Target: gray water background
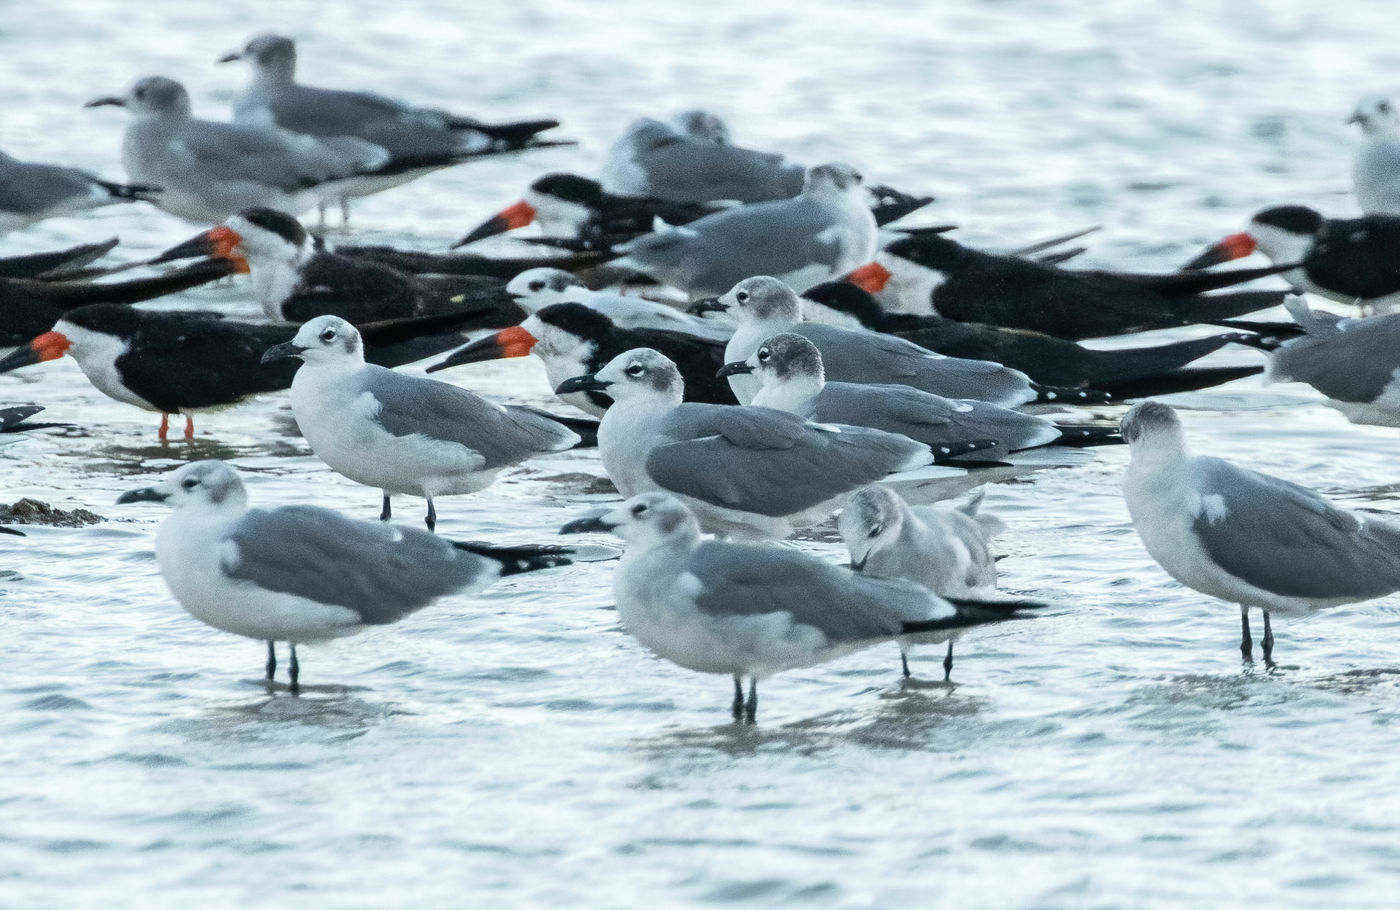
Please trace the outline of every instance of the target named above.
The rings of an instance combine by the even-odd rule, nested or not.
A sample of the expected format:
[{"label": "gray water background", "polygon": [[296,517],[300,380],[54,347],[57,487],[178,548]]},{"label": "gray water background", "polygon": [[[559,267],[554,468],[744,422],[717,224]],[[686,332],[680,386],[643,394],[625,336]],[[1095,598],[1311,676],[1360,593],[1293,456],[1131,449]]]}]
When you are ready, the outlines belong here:
[{"label": "gray water background", "polygon": [[[309,692],[297,700],[261,688],[261,646],[202,626],[174,604],[156,573],[151,542],[161,508],[112,506],[117,494],[193,457],[232,459],[258,503],[312,502],[373,518],[379,495],[327,472],[295,435],[281,394],[200,419],[195,443],[156,444],[154,416],[105,399],[66,360],[0,379],[0,402],[37,401],[77,427],[0,451],[0,500],[26,496],[107,516],[97,528],[35,530],[0,547],[0,907],[730,906],[921,907],[1394,906],[1399,882],[1400,619],[1394,598],[1277,623],[1279,671],[1240,667],[1237,611],[1175,585],[1143,552],[1120,500],[1124,449],[1099,449],[1091,464],[992,487],[987,504],[1011,526],[999,543],[1004,589],[1053,602],[1052,616],[965,639],[952,686],[901,683],[893,645],[767,682],[757,728],[728,724],[729,683],[657,661],[617,627],[606,563],[526,576],[351,639],[301,650]],[[77,163],[117,178],[122,111],[78,107],[152,72],[185,80],[199,115],[222,118],[245,72],[212,61],[259,30],[297,37],[306,82],[362,87],[486,117],[557,115],[581,146],[458,168],[358,204],[349,239],[439,251],[547,170],[591,171],[627,119],[705,105],[728,117],[738,140],[811,162],[845,158],[875,179],[940,197],[930,219],[958,223],[967,242],[1002,247],[1100,223],[1083,264],[1150,270],[1174,267],[1264,205],[1295,201],[1350,214],[1348,113],[1363,94],[1400,88],[1399,8],[1389,2],[1188,2],[704,3],[85,3],[11,4],[0,26],[0,147],[21,157]],[[1395,431],[1351,426],[1305,390],[1246,381],[1183,400],[1194,446],[1315,486],[1348,504],[1398,512]],[[530,464],[483,493],[440,503],[442,534],[539,542],[588,508],[596,455],[578,453]],[[121,235],[123,256],[144,256],[191,234],[191,226],[135,205],[47,223],[0,241],[4,255]],[[543,372],[530,359],[443,374],[478,391],[544,404]],[[192,292],[166,305],[256,313],[245,282]],[[915,657],[918,677],[941,676],[933,651]],[[837,559],[830,536],[801,545]]]}]

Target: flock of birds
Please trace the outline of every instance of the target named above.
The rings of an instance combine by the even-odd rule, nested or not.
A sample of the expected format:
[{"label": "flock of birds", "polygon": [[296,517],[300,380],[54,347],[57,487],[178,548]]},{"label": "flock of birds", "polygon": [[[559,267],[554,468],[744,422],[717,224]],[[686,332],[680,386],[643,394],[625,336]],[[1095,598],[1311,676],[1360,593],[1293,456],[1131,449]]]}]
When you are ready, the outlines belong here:
[{"label": "flock of birds", "polygon": [[[612,576],[621,625],[655,653],[686,668],[733,677],[735,720],[755,721],[758,679],[882,642],[946,644],[944,678],[952,672],[953,640],[971,627],[1038,616],[1043,605],[999,593],[991,540],[1005,526],[981,510],[983,484],[1105,444],[1131,445],[1124,498],[1147,551],[1179,582],[1241,607],[1243,657],[1253,658],[1249,610],[1263,612],[1263,659],[1272,664],[1271,618],[1400,591],[1400,523],[1340,509],[1308,489],[1217,459],[1189,455],[1180,418],[1155,396],[1210,387],[1252,374],[1311,384],[1352,421],[1400,426],[1400,205],[1400,117],[1386,100],[1363,103],[1353,116],[1364,132],[1353,174],[1363,217],[1333,220],[1300,205],[1272,206],[1175,273],[1135,274],[1065,268],[1083,231],[999,254],[963,246],[940,227],[888,227],[932,200],[867,182],[848,163],[801,164],[735,144],[723,120],[703,110],[631,123],[613,145],[598,178],[551,172],[443,254],[343,244],[331,250],[297,216],[337,208],[347,224],[351,200],[475,158],[570,143],[546,138],[553,119],[491,124],[370,94],[299,85],[292,40],[263,34],[223,58],[252,68],[231,123],[195,119],[184,87],[157,75],[88,104],[129,110],[122,155],[129,184],[0,155],[0,233],[109,203],[148,203],[208,230],[139,264],[97,266],[115,241],[0,260],[0,373],[69,355],[103,394],[161,415],[160,439],[178,414],[192,439],[194,414],[285,389],[305,442],[332,470],[382,493],[381,522],[354,520],[318,506],[251,508],[236,470],[220,461],[189,462],[120,502],[163,501],[174,509],[155,537],[159,569],[177,601],[208,625],[267,643],[266,679],[275,681],[277,641],[289,643],[290,691],[300,690],[296,646],[396,621],[442,597],[476,590],[504,575],[617,556],[612,548],[453,542],[435,535],[438,499],[482,490],[503,471],[542,455],[592,445],[624,502],[564,526],[562,533],[613,532],[627,543]],[[428,372],[499,358],[536,356],[569,416],[487,400],[459,386],[393,368],[445,354]],[[246,272],[267,320],[244,323],[212,313],[138,309],[131,305]],[[772,541],[829,522],[836,511],[849,566]],[[1078,341],[1195,324],[1216,328],[1202,338],[1099,350]],[[539,255],[505,258],[455,250],[535,223]],[[1230,289],[1272,275],[1295,291],[1362,308],[1360,319],[1314,311],[1284,290]],[[1267,352],[1267,365],[1203,366],[1195,361],[1234,343]],[[390,523],[394,495],[426,500],[426,530]],[[1138,400],[1116,426],[1075,418],[1074,408]],[[0,408],[0,443],[16,440],[41,407]],[[1273,265],[1219,272],[1208,268],[1258,251]],[[1247,316],[1286,302],[1291,323]],[[98,281],[137,265],[157,270],[147,277]]]}]

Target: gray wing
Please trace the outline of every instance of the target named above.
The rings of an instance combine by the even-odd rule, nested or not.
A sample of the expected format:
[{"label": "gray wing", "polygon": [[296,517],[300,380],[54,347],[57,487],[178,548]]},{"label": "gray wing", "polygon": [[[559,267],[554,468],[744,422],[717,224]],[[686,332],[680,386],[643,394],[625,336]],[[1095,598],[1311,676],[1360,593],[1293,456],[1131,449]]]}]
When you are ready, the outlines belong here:
[{"label": "gray wing", "polygon": [[739,616],[783,611],[790,613],[795,621],[817,628],[832,642],[851,642],[891,638],[901,632],[903,623],[952,617],[954,609],[922,586],[897,580],[870,578],[822,561],[800,551],[756,544],[730,544],[708,541],[695,550],[685,570],[699,578],[702,587],[694,600],[698,608],[714,616]]},{"label": "gray wing", "polygon": [[776,517],[796,514],[891,473],[916,467],[931,460],[927,447],[904,437],[860,427],[812,425],[797,416],[762,407],[741,407],[687,403],[675,409],[663,423],[658,435],[662,441],[647,455],[646,472],[660,487],[724,507]]},{"label": "gray wing", "polygon": [[313,138],[270,127],[196,120],[183,130],[169,151],[167,165],[174,170],[193,176],[215,174],[230,179],[247,179],[293,191],[360,172],[370,165],[368,160],[357,161],[332,150]]},{"label": "gray wing", "polygon": [[662,280],[674,281],[693,293],[710,292],[721,294],[743,279],[757,275],[784,275],[816,263],[836,269],[843,254],[842,237],[829,229],[837,225],[833,208],[800,198],[736,208],[712,214],[680,227],[645,235],[617,248],[641,270],[654,269]]},{"label": "gray wing", "polygon": [[814,421],[870,427],[906,436],[930,446],[953,442],[970,442],[990,439],[999,442],[997,449],[981,452],[982,457],[998,457],[996,453],[1014,451],[1055,441],[1061,433],[1047,420],[981,401],[953,400],[901,385],[864,385],[842,382],[827,382],[817,398]]},{"label": "gray wing", "polygon": [[0,210],[23,214],[38,214],[69,200],[91,198],[94,206],[106,201],[114,201],[108,192],[102,190],[95,178],[77,169],[53,165],[22,163],[0,153]]},{"label": "gray wing", "polygon": [[647,196],[682,202],[704,202],[732,200],[744,203],[757,203],[791,198],[799,194],[803,188],[804,170],[800,165],[786,163],[781,156],[736,146],[718,145],[678,137],[636,150],[635,160],[646,175]]},{"label": "gray wing", "polygon": [[1400,365],[1400,313],[1342,322],[1338,331],[1306,335],[1286,342],[1271,355],[1268,374],[1273,380],[1305,382],[1336,401],[1365,403],[1375,400],[1395,377]]},{"label": "gray wing", "polygon": [[280,127],[317,136],[356,136],[383,147],[396,157],[439,156],[486,148],[490,142],[484,135],[449,128],[442,113],[413,108],[392,99],[372,93],[318,88],[292,84],[265,98],[263,102]]},{"label": "gray wing", "polygon": [[980,400],[1011,407],[1034,400],[1037,395],[1025,374],[991,361],[935,356],[930,351],[904,339],[881,333],[849,329],[817,323],[803,323],[792,330],[812,341],[821,354],[827,380],[865,384],[893,384],[906,385],[947,398]]},{"label": "gray wing", "polygon": [[577,435],[559,423],[531,409],[499,405],[471,392],[445,382],[401,375],[385,368],[369,366],[365,372],[365,388],[378,402],[380,408],[375,420],[394,436],[421,435],[432,439],[459,444],[479,454],[483,460],[482,468],[491,469],[514,464],[541,453],[569,449],[579,441]]},{"label": "gray wing", "polygon": [[1193,460],[1202,497],[1220,497],[1219,504],[1208,501],[1193,527],[1210,557],[1226,570],[1254,586],[1282,596],[1326,599],[1339,598],[1369,599],[1400,589],[1400,525],[1341,509],[1310,489],[1236,466],[1220,459],[1200,457]]},{"label": "gray wing", "polygon": [[221,550],[221,568],[230,578],[247,581],[259,587],[357,611],[365,624],[388,624],[444,595],[487,584],[500,574],[497,563],[453,548],[449,542],[423,530],[384,523],[351,520],[329,509],[295,506],[273,510],[249,510],[232,528]]}]

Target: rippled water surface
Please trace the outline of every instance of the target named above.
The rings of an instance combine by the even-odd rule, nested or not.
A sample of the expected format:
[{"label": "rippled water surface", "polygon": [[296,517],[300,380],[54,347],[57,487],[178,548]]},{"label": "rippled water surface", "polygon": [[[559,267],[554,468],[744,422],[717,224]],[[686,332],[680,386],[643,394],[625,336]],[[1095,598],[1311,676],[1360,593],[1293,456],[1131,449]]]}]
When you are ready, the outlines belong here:
[{"label": "rippled water surface", "polygon": [[[757,728],[728,724],[729,683],[658,662],[618,629],[605,563],[529,575],[348,640],[303,649],[304,696],[270,695],[261,686],[262,646],[205,628],[173,603],[156,572],[151,543],[162,509],[112,506],[117,495],[192,457],[223,457],[241,467],[257,503],[308,501],[373,518],[379,495],[328,473],[295,435],[283,395],[201,418],[196,442],[158,445],[153,416],[102,398],[68,360],[0,378],[0,402],[36,401],[75,426],[0,451],[0,494],[96,510],[106,523],[0,540],[0,907],[79,906],[625,906],[629,905],[1071,907],[1392,905],[1400,882],[1400,618],[1393,599],[1278,623],[1277,672],[1240,668],[1237,611],[1176,586],[1146,557],[1118,492],[1126,451],[1101,448],[1089,463],[993,487],[987,504],[1010,524],[1000,544],[1003,587],[1054,603],[1051,616],[966,638],[951,686],[901,682],[893,645],[767,681]],[[1171,268],[1266,204],[1295,200],[1346,215],[1351,137],[1342,122],[1362,93],[1400,89],[1394,3],[1156,2],[740,3],[282,4],[56,3],[0,23],[0,147],[21,157],[71,161],[117,177],[121,111],[78,106],[152,72],[184,79],[202,115],[223,117],[244,73],[212,61],[256,31],[278,29],[298,37],[307,82],[361,87],[491,117],[558,115],[580,146],[462,167],[358,204],[352,239],[439,251],[549,168],[590,171],[626,119],[704,104],[728,116],[739,140],[811,161],[846,158],[876,180],[939,195],[935,219],[960,223],[968,241],[1003,246],[1102,223],[1083,262],[1141,269]],[[1300,389],[1245,382],[1183,400],[1195,446],[1313,485],[1350,504],[1397,511],[1394,432],[1351,426]],[[589,507],[596,455],[572,452],[511,472],[489,491],[440,503],[443,534],[539,542]],[[189,235],[191,228],[152,209],[128,207],[52,222],[0,240],[0,255],[119,235],[133,259]],[[543,403],[549,394],[533,360],[445,374],[479,391]],[[162,303],[255,312],[244,282]],[[938,679],[937,654],[921,653],[915,675]],[[837,557],[829,537],[801,545]]]}]

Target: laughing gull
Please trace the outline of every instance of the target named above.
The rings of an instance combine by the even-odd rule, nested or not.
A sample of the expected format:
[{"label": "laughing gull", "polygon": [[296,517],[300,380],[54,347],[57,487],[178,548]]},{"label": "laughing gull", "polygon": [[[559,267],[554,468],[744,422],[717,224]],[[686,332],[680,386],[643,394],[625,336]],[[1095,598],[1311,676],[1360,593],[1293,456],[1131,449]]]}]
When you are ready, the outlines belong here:
[{"label": "laughing gull", "polygon": [[319,315],[337,315],[356,323],[454,312],[479,314],[474,328],[497,328],[518,323],[526,313],[512,302],[499,279],[467,275],[423,275],[406,273],[381,263],[343,256],[322,247],[296,218],[275,209],[250,206],[219,225],[162,253],[156,261],[206,255],[231,261],[238,271],[249,273],[258,299],[269,319],[300,323]]},{"label": "laughing gull", "polygon": [[724,342],[733,334],[734,326],[730,320],[702,319],[665,304],[632,295],[613,294],[591,290],[572,274],[561,269],[541,267],[520,273],[506,285],[506,292],[527,312],[534,313],[551,304],[570,302],[582,304],[601,313],[619,328],[664,330],[687,333],[699,338]]},{"label": "laughing gull", "polygon": [[1384,312],[1400,304],[1400,217],[1387,214],[1373,214],[1351,219],[1328,219],[1312,208],[1299,205],[1270,206],[1252,216],[1246,230],[1223,238],[1186,264],[1185,269],[1200,269],[1250,255],[1257,251],[1276,263],[1290,263],[1296,266],[1280,275],[1299,293],[1316,294],[1341,303],[1360,305],[1364,309]]},{"label": "laughing gull", "polygon": [[499,548],[481,544],[452,542],[415,528],[349,519],[334,511],[310,506],[286,506],[270,510],[249,509],[245,490],[235,470],[221,461],[197,461],[172,470],[156,485],[123,493],[117,503],[166,502],[174,509],[157,531],[155,549],[160,571],[172,594],[192,616],[220,630],[267,642],[266,677],[270,685],[276,671],[275,641],[290,643],[290,692],[299,693],[297,645],[351,635],[371,626],[393,623],[445,596],[480,590],[501,576],[570,564],[569,549],[556,547]]},{"label": "laughing gull", "polygon": [[1132,457],[1124,478],[1124,497],[1133,522],[1149,554],[1177,581],[1205,594],[1240,605],[1242,630],[1241,652],[1247,660],[1253,656],[1248,610],[1259,608],[1264,617],[1263,657],[1272,662],[1271,611],[1294,616],[1312,610],[1376,598],[1400,590],[1400,523],[1339,508],[1310,489],[1215,458],[1189,455],[1180,419],[1170,407],[1151,400],[1134,406],[1122,420],[1123,435],[1130,445]]},{"label": "laughing gull", "polygon": [[791,199],[747,205],[710,215],[688,224],[647,234],[616,248],[623,256],[612,265],[643,272],[694,297],[720,295],[739,281],[754,275],[774,275],[801,290],[846,273],[871,259],[877,247],[878,227],[865,199],[861,175],[846,164],[832,163],[810,168],[801,194]]},{"label": "laughing gull", "polygon": [[[117,401],[161,414],[159,440],[167,440],[171,413],[186,416],[184,439],[194,438],[194,414],[227,408],[255,395],[289,388],[297,367],[291,360],[264,364],[261,359],[268,347],[291,340],[296,330],[290,326],[234,321],[209,312],[142,310],[120,304],[96,304],[67,311],[50,329],[0,360],[0,373],[65,356],[73,357],[86,377],[100,391]],[[366,324],[369,360],[383,366],[401,365],[453,348],[463,341],[460,333],[442,330],[430,319]]]},{"label": "laughing gull", "polygon": [[[1018,617],[1026,602],[950,603],[920,584],[865,576],[788,547],[701,540],[698,520],[680,500],[662,493],[646,493],[632,498],[605,514],[568,523],[560,532],[613,531],[628,544],[612,578],[619,618],[625,630],[658,655],[690,670],[732,676],[734,683],[733,717],[737,721],[756,722],[756,681],[787,669],[816,665],[901,635],[937,633]],[[751,680],[745,699],[743,677]]]},{"label": "laughing gull", "polygon": [[1288,270],[1285,266],[1206,273],[1137,274],[1065,269],[1012,255],[998,255],[977,250],[935,233],[918,233],[886,243],[875,262],[848,277],[878,298],[887,310],[1037,331],[1070,341],[1214,321],[1281,304],[1284,294],[1278,291],[1250,291],[1211,295],[1204,293]]},{"label": "laughing gull", "polygon": [[650,118],[640,118],[629,124],[607,153],[600,179],[606,192],[624,196],[649,197],[671,201],[699,203],[726,200],[748,204],[788,199],[803,191],[804,167],[784,160],[782,156],[691,136],[666,123]]},{"label": "laughing gull", "polygon": [[432,531],[436,524],[435,496],[471,493],[490,485],[501,470],[541,454],[566,450],[581,441],[574,432],[531,408],[499,405],[449,383],[401,374],[366,362],[360,334],[351,323],[334,316],[319,316],[303,325],[292,340],[266,350],[264,363],[289,356],[303,360],[291,385],[291,405],[300,430],[313,452],[335,471],[359,483],[383,490],[382,520],[390,519],[392,494],[423,496],[427,502],[426,526]]},{"label": "laughing gull", "polygon": [[[985,493],[985,487],[956,502],[911,507],[897,493],[874,484],[853,492],[838,517],[837,527],[850,556],[852,569],[874,578],[902,579],[919,583],[943,598],[988,601],[998,597],[996,564],[990,548],[990,538],[1006,529],[1001,519],[979,512]],[[960,634],[947,632],[899,637],[903,676],[911,676],[906,654],[914,644],[948,643],[944,659],[945,681],[950,678],[953,661],[953,642]]]},{"label": "laughing gull", "polygon": [[187,220],[215,224],[249,206],[266,206],[297,215],[338,194],[335,183],[383,168],[389,157],[384,149],[351,136],[321,140],[265,124],[222,123],[192,118],[189,95],[183,85],[166,77],[152,76],[138,80],[123,96],[100,97],[87,103],[87,107],[113,105],[127,108],[132,116],[123,138],[123,163],[131,180],[160,187],[161,191],[154,203],[169,213]]},{"label": "laughing gull", "polygon": [[996,445],[978,451],[979,459],[1003,459],[1011,453],[1051,445],[1096,445],[1122,442],[1116,427],[1060,426],[1045,418],[974,399],[951,399],[902,385],[826,382],[821,353],[809,339],[792,333],[781,333],[763,341],[748,359],[726,363],[718,375],[754,374],[762,385],[750,404],[788,412],[819,423],[868,427],[902,435],[933,447],[963,444],[981,440],[996,440]]},{"label": "laughing gull", "polygon": [[[744,361],[756,351],[760,343],[776,334],[791,332],[808,338],[821,351],[827,378],[833,381],[906,385],[949,398],[973,398],[1011,407],[1038,399],[1039,391],[1026,375],[993,362],[945,357],[902,339],[883,334],[804,321],[801,299],[782,280],[760,275],[741,281],[720,298],[699,302],[692,310],[728,312],[737,326],[725,349],[726,362]],[[730,385],[741,403],[751,403],[761,384],[756,376],[739,374],[729,376]],[[1067,393],[1066,401],[1077,400],[1075,393]]]},{"label": "laughing gull", "polygon": [[994,361],[1024,373],[1035,383],[1070,388],[1094,388],[1119,400],[1203,389],[1261,372],[1263,366],[1183,367],[1234,342],[1254,346],[1259,340],[1250,333],[1232,332],[1143,347],[1094,349],[1038,332],[1008,329],[981,323],[960,322],[935,315],[887,314],[869,292],[847,281],[827,282],[803,293],[803,300],[856,318],[862,328],[893,334],[945,356]]},{"label": "laughing gull", "polygon": [[437,109],[410,106],[375,93],[311,87],[295,82],[296,48],[291,38],[269,33],[252,37],[241,50],[224,54],[218,62],[245,61],[252,70],[248,84],[234,101],[234,116],[238,122],[275,125],[284,129],[323,138],[356,137],[387,150],[390,158],[382,173],[358,179],[346,185],[340,197],[343,215],[348,216],[345,199],[372,194],[402,184],[436,170],[480,156],[521,149],[530,144],[536,133],[559,126],[558,120],[546,119],[492,125]]},{"label": "laughing gull", "polygon": [[[675,331],[621,328],[600,312],[578,303],[556,303],[542,308],[519,325],[476,340],[428,369],[428,373],[468,363],[533,355],[542,360],[551,389],[556,389],[569,378],[598,372],[616,356],[636,348],[653,348],[675,362],[684,380],[685,400],[717,404],[737,403],[726,380],[716,375],[723,363],[724,344]],[[559,394],[559,398],[592,415],[601,417],[613,400],[597,390]]]},{"label": "laughing gull", "polygon": [[1338,410],[1352,423],[1400,427],[1400,312],[1357,319],[1342,319],[1332,314],[1312,311],[1302,302],[1289,301],[1288,310],[1305,334],[1280,344],[1270,355],[1265,374],[1265,382],[1304,382],[1326,396],[1328,405]]},{"label": "laughing gull", "polygon": [[76,168],[43,163],[20,161],[0,151],[0,236],[15,231],[47,218],[69,215],[118,202],[152,201],[160,191],[150,186],[121,184],[103,180],[85,171]]},{"label": "laughing gull", "polygon": [[1363,134],[1362,141],[1355,151],[1353,161],[1353,188],[1358,203],[1364,213],[1400,216],[1400,119],[1392,102],[1385,98],[1371,98],[1360,103],[1347,122],[1358,124]]},{"label": "laughing gull", "polygon": [[[652,349],[638,349],[621,354],[595,374],[576,377],[562,384],[557,392],[603,391],[615,400],[599,425],[598,446],[604,469],[624,497],[651,491],[669,491],[684,500],[708,531],[748,537],[786,537],[798,526],[823,522],[838,505],[836,499],[858,486],[934,463],[935,455],[928,446],[898,435],[860,427],[816,424],[798,416],[769,408],[683,403],[683,379],[672,361]],[[938,454],[943,459],[987,447],[988,439],[964,446],[945,445]]]}]

